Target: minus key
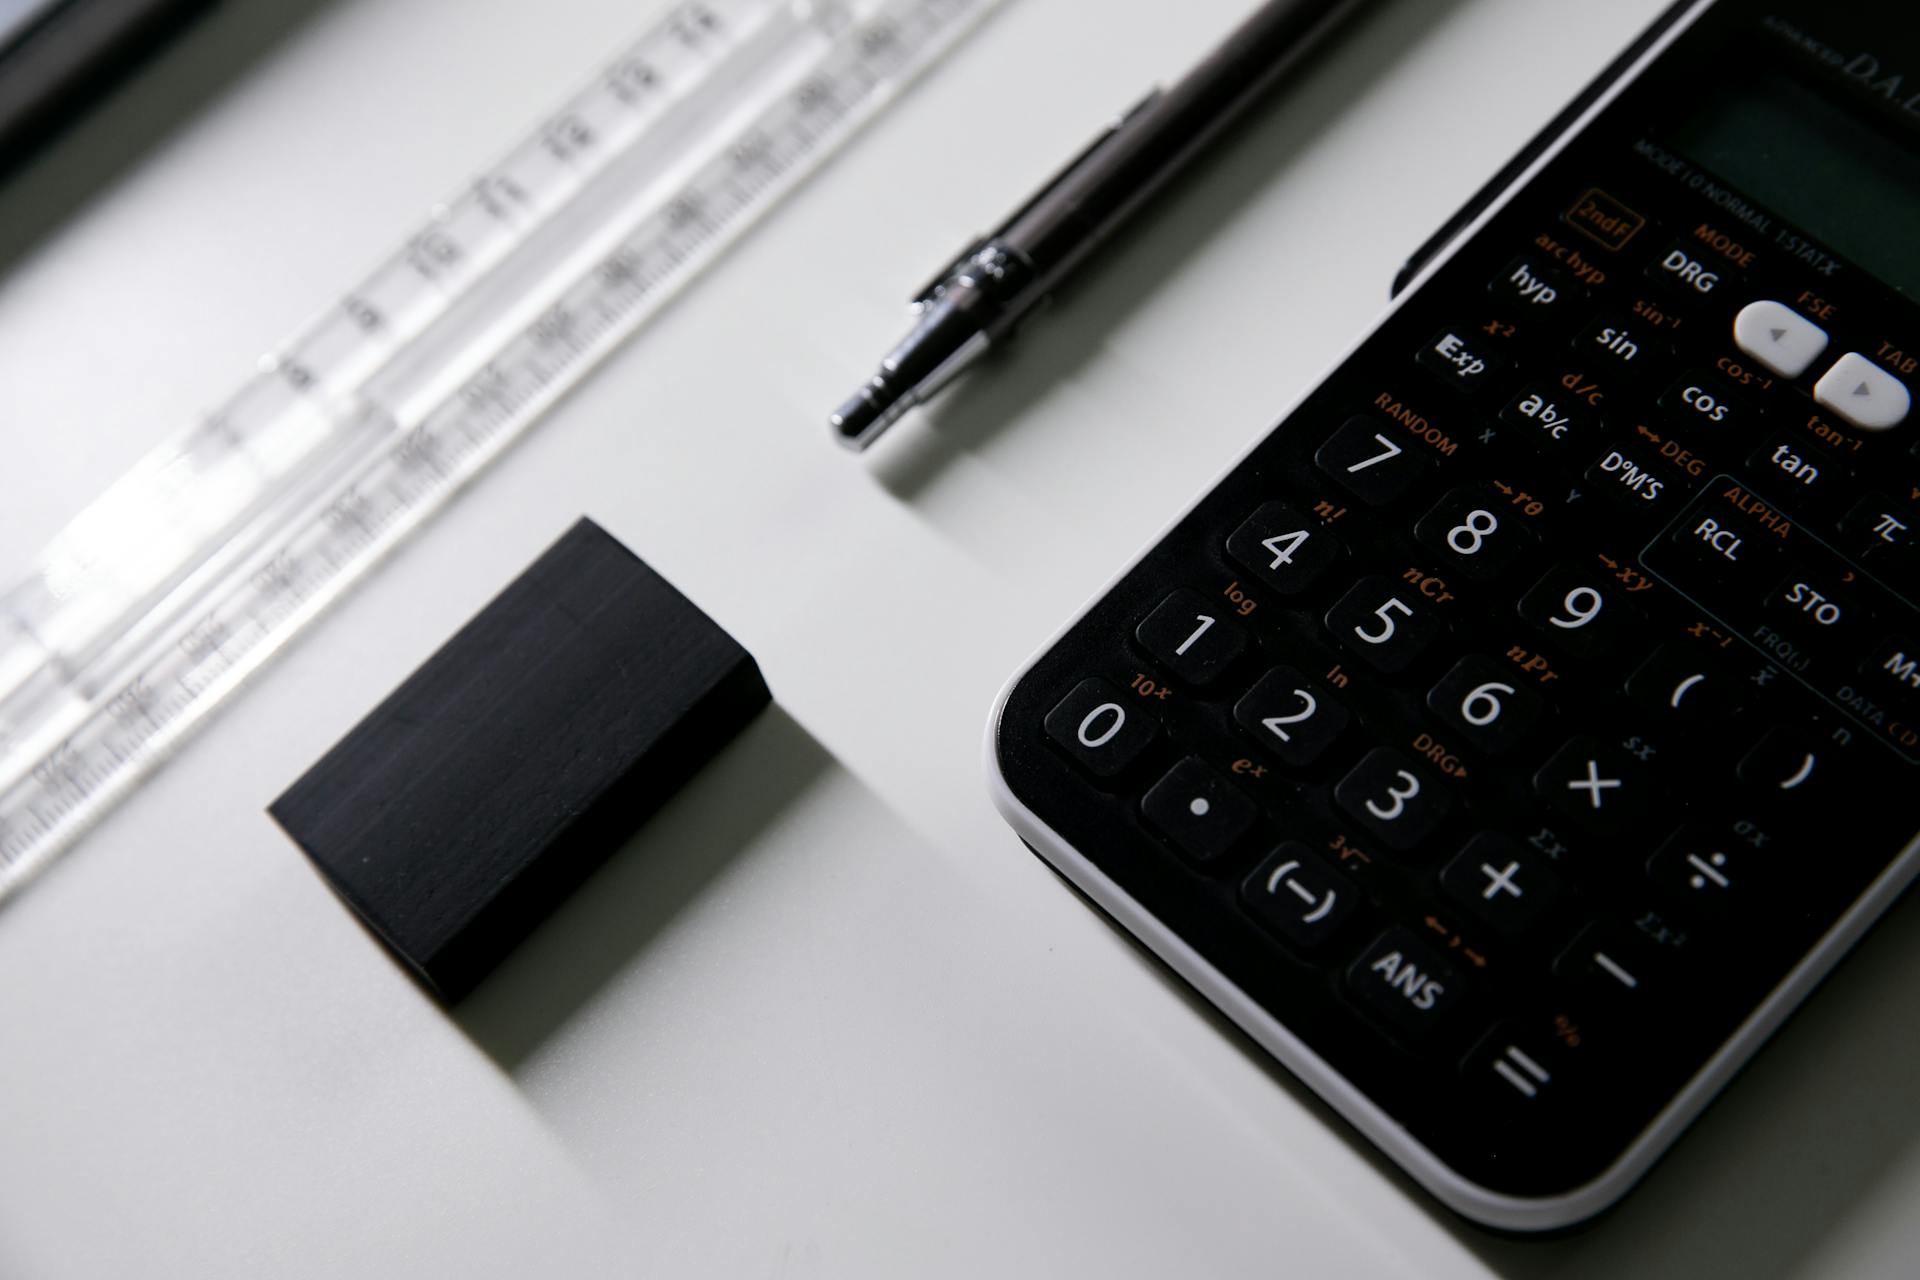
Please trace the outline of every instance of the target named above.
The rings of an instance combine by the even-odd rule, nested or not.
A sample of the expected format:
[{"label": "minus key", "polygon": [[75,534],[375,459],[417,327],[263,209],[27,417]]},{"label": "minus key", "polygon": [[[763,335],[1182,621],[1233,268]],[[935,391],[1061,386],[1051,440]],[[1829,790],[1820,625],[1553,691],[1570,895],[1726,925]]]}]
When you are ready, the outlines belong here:
[{"label": "minus key", "polygon": [[1632,930],[1607,922],[1598,921],[1588,925],[1554,963],[1555,975],[1577,991],[1585,1003],[1616,1012],[1642,1011],[1658,1003],[1670,984],[1652,947],[1635,936]]}]

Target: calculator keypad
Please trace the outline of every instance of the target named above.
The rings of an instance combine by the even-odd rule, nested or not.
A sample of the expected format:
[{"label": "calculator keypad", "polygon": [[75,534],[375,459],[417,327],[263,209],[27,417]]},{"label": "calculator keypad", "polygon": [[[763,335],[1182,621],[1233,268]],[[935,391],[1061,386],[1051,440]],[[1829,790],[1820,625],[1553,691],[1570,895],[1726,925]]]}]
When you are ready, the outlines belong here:
[{"label": "calculator keypad", "polygon": [[[1460,266],[1428,306],[1410,305],[1255,451],[1036,665],[1010,698],[997,746],[1009,783],[1029,806],[1178,936],[1452,1165],[1484,1185],[1525,1195],[1576,1186],[1610,1165],[1912,836],[1887,797],[1910,793],[1920,725],[1920,621],[1906,593],[1920,549],[1920,447],[1895,426],[1863,431],[1905,409],[1901,380],[1849,358],[1844,336],[1765,296],[1763,275],[1722,259],[1680,226],[1604,248],[1563,220]],[[1023,744],[1022,715],[1045,720],[1038,755]]]}]

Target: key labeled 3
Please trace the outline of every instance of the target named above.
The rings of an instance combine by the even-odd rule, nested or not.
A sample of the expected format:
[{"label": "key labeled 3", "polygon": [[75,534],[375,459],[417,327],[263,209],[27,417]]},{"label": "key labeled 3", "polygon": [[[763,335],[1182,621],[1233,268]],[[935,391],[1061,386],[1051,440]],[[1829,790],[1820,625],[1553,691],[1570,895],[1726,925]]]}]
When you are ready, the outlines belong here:
[{"label": "key labeled 3", "polygon": [[1336,785],[1335,796],[1338,806],[1390,847],[1402,853],[1413,849],[1429,837],[1451,809],[1451,798],[1442,786],[1407,756],[1391,749],[1379,748],[1368,753],[1355,768]]}]

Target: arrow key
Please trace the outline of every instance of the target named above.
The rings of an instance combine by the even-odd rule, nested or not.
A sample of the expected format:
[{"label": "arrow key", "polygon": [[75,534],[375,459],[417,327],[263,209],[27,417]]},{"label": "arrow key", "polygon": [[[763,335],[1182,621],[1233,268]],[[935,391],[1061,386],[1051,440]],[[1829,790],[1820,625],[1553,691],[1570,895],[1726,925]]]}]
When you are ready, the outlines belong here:
[{"label": "arrow key", "polygon": [[1783,378],[1796,379],[1806,372],[1826,349],[1830,338],[1825,331],[1778,301],[1763,300],[1750,303],[1739,312],[1734,323],[1734,339],[1742,351]]},{"label": "arrow key", "polygon": [[1911,404],[1911,396],[1905,384],[1858,352],[1851,352],[1842,356],[1814,387],[1814,395],[1817,402],[1849,424],[1864,430],[1885,430],[1898,425],[1907,417]]}]

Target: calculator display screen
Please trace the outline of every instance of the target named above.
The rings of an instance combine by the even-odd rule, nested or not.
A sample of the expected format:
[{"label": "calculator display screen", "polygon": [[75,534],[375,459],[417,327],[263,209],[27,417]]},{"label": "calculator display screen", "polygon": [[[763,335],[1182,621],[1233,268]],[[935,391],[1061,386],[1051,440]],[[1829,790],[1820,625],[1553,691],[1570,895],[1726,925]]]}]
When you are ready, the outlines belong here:
[{"label": "calculator display screen", "polygon": [[1815,91],[1781,74],[1727,84],[1674,135],[1673,141],[1694,160],[1909,297],[1920,297],[1920,238],[1912,230],[1920,216],[1920,157]]}]

